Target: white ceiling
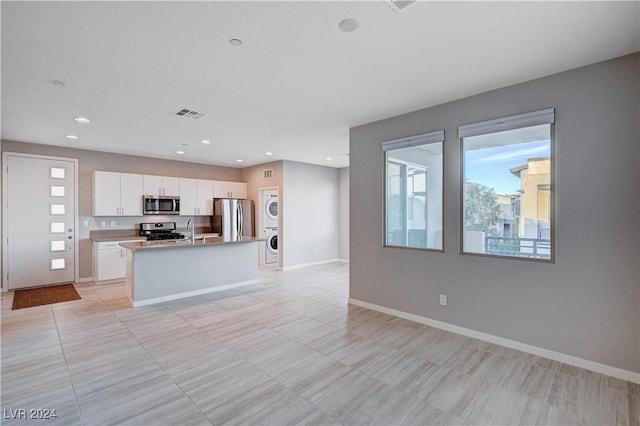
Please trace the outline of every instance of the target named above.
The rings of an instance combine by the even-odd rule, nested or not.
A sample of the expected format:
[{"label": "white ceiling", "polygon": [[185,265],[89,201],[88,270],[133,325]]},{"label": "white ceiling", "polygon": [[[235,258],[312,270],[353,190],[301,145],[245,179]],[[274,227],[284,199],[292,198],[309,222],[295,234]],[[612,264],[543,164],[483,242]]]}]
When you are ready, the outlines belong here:
[{"label": "white ceiling", "polygon": [[[640,47],[640,2],[418,2],[397,13],[381,0],[352,2],[305,1],[211,2],[2,2],[2,139],[240,167],[281,159],[338,167],[348,166],[348,133],[350,127],[638,51]],[[182,107],[208,114],[198,121],[178,117],[173,114]],[[360,29],[347,34],[337,28],[343,18],[357,18]],[[75,123],[77,115],[91,118],[91,124]],[[239,48],[228,43],[232,37],[245,42]],[[75,142],[65,139],[68,134],[80,136]],[[203,138],[213,142],[206,147],[199,142]],[[54,80],[65,81],[64,87],[55,86]],[[180,148],[187,152],[183,157],[174,152]]]}]

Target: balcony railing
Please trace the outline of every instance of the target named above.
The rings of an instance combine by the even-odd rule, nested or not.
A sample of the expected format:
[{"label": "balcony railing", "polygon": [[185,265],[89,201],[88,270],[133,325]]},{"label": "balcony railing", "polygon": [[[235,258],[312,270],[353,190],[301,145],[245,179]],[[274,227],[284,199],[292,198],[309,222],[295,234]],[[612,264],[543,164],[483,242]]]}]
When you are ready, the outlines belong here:
[{"label": "balcony railing", "polygon": [[511,238],[505,237],[485,236],[485,252],[488,254],[508,256],[524,257],[550,259],[551,255],[551,241],[544,239],[522,238]]}]

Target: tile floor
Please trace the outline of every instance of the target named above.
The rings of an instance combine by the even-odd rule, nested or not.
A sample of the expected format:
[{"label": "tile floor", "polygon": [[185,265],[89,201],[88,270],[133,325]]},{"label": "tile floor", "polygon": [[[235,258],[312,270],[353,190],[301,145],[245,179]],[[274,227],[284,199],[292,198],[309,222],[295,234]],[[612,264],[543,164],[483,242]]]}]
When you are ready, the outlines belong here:
[{"label": "tile floor", "polygon": [[[260,284],[146,307],[130,309],[121,284],[96,287],[93,283],[76,285],[83,300],[11,311],[12,294],[2,294],[1,386],[3,415],[2,424],[168,425],[189,424],[453,424],[640,425],[640,386],[602,375],[347,304],[348,292],[348,265],[333,264],[285,272],[263,269]],[[11,419],[19,414],[23,408],[29,418],[31,409],[55,409],[55,420]]]}]

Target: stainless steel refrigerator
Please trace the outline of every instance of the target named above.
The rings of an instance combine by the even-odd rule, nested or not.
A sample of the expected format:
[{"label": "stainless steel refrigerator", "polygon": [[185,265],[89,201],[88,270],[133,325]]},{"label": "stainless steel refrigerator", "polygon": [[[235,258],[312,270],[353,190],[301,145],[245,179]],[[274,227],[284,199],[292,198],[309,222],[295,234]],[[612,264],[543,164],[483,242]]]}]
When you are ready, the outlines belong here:
[{"label": "stainless steel refrigerator", "polygon": [[238,236],[255,236],[254,231],[254,208],[252,200],[242,199],[214,198],[213,202],[214,212],[212,223],[212,232],[218,233],[222,236],[227,236],[231,237]]}]

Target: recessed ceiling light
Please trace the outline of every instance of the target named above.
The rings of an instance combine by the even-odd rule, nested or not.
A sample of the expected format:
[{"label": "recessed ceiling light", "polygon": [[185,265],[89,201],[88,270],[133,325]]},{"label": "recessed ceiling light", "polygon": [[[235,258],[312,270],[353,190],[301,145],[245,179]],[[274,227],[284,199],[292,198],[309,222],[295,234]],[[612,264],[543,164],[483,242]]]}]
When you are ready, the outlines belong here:
[{"label": "recessed ceiling light", "polygon": [[351,18],[347,18],[340,21],[339,26],[340,29],[345,32],[352,32],[358,29],[359,27],[359,22],[355,19]]},{"label": "recessed ceiling light", "polygon": [[273,154],[272,152],[266,151],[268,152],[263,153],[268,156],[272,156]]},{"label": "recessed ceiling light", "polygon": [[326,161],[331,161],[334,159],[331,157],[326,157]]},{"label": "recessed ceiling light", "polygon": [[184,155],[186,154],[185,151],[179,150],[178,151],[177,149],[176,154],[180,155]]},{"label": "recessed ceiling light", "polygon": [[76,121],[80,123],[89,123],[92,121],[85,117],[76,117],[75,120]]},{"label": "recessed ceiling light", "polygon": [[245,160],[241,159],[236,159],[235,161],[239,163],[241,163]]},{"label": "recessed ceiling light", "polygon": [[201,144],[203,144],[207,145],[211,143],[209,140],[201,140],[201,142],[200,140]]},{"label": "recessed ceiling light", "polygon": [[66,135],[65,137],[70,140],[78,140],[79,138],[78,136],[74,135]]},{"label": "recessed ceiling light", "polygon": [[234,38],[229,40],[229,43],[234,46],[241,46],[243,45],[243,41],[239,39]]}]

